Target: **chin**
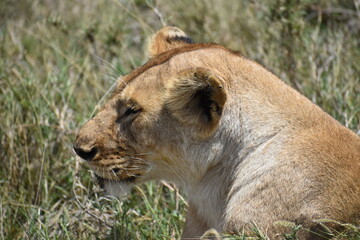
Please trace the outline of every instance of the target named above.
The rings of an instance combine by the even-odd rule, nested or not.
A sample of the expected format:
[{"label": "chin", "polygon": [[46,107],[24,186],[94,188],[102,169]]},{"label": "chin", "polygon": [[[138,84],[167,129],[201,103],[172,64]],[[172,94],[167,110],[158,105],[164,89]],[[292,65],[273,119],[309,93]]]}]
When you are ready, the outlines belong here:
[{"label": "chin", "polygon": [[98,176],[96,176],[99,184],[101,188],[105,190],[107,194],[118,198],[120,199],[127,195],[131,190],[134,185],[133,181],[120,180],[118,181],[114,180],[110,180],[102,178]]}]

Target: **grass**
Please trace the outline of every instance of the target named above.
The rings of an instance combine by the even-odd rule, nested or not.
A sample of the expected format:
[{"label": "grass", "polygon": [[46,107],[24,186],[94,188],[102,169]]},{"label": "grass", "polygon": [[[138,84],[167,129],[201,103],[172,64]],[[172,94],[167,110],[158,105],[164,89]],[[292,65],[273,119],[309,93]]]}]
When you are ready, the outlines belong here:
[{"label": "grass", "polygon": [[[150,183],[137,187],[123,202],[104,195],[92,179],[90,171],[76,159],[71,149],[76,130],[92,116],[104,102],[115,82],[117,76],[129,72],[146,61],[143,47],[147,36],[166,24],[179,26],[195,40],[221,43],[261,63],[306,96],[347,127],[360,135],[360,1],[320,0],[283,0],[265,1],[255,0],[233,1],[164,1],[139,0],[127,1],[113,0],[73,1],[19,1],[3,0],[0,5],[0,204],[0,239],[176,239],[180,236],[186,212],[186,202],[175,187],[167,183]],[[347,224],[349,232],[344,233],[343,239],[360,239],[359,230]],[[258,228],[258,239],[266,239]],[[294,234],[283,239],[295,239]],[[302,226],[293,226],[294,231]],[[237,239],[247,239],[240,235]]]}]

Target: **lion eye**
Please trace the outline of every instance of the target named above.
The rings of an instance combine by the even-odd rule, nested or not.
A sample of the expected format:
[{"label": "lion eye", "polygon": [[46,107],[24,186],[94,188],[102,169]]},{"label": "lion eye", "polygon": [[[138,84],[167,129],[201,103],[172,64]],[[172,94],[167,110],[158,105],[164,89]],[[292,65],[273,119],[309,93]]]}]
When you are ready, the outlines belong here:
[{"label": "lion eye", "polygon": [[135,118],[135,116],[143,109],[139,108],[141,109],[136,108],[128,107],[123,114],[115,121],[118,123],[119,123],[123,121],[130,121],[130,120]]},{"label": "lion eye", "polygon": [[142,110],[141,109],[137,109],[130,107],[128,108],[127,108],[122,117],[126,117],[131,115],[134,114],[138,113]]}]

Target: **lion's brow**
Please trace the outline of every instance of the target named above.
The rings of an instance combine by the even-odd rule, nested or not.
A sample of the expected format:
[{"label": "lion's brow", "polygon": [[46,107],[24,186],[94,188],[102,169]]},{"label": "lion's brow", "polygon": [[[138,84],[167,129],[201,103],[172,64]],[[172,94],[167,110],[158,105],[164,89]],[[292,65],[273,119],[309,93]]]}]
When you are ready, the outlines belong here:
[{"label": "lion's brow", "polygon": [[232,54],[239,55],[241,55],[241,53],[236,51],[231,50],[219,44],[207,43],[194,43],[196,44],[191,44],[187,45],[167,51],[158,55],[153,58],[152,58],[143,65],[123,77],[121,87],[119,87],[115,90],[114,94],[121,92],[126,85],[141,74],[143,73],[147,70],[151,68],[164,63],[168,61],[173,57],[179,54],[193,51],[201,49],[215,48],[216,49],[222,49]]}]

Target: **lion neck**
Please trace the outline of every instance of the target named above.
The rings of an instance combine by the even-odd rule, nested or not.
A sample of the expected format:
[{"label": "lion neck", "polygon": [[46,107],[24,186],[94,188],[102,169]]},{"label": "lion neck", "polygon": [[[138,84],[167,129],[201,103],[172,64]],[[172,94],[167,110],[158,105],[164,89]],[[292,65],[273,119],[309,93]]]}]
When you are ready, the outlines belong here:
[{"label": "lion neck", "polygon": [[[218,130],[212,138],[203,143],[189,147],[191,153],[187,157],[188,161],[192,162],[191,167],[187,171],[189,174],[177,184],[185,190],[188,195],[189,202],[196,211],[199,216],[207,223],[210,228],[214,228],[220,231],[225,230],[223,225],[226,210],[229,203],[229,192],[233,185],[238,168],[252,155],[257,153],[261,149],[263,145],[269,142],[276,137],[286,128],[286,122],[273,121],[273,114],[279,114],[273,106],[259,110],[255,116],[253,109],[247,102],[247,109],[240,105],[229,105],[225,110]],[[239,103],[244,104],[245,99]]]}]

